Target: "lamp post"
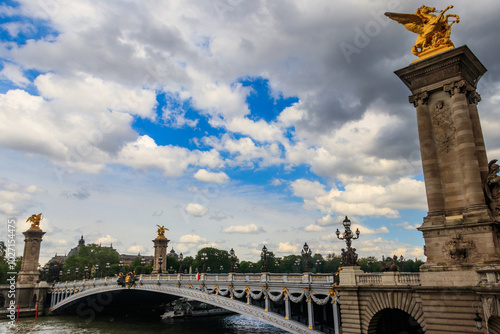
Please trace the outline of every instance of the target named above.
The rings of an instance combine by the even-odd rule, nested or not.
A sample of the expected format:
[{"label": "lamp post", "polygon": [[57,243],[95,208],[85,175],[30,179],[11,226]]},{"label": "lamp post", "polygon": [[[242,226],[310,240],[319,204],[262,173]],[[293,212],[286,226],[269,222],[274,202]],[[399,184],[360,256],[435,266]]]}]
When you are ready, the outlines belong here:
[{"label": "lamp post", "polygon": [[406,260],[403,256],[402,254],[399,259],[399,261],[401,265],[401,272],[404,272],[404,267]]},{"label": "lamp post", "polygon": [[67,271],[67,280],[70,280],[70,274],[71,272],[69,268]]},{"label": "lamp post", "polygon": [[346,215],[343,224],[345,230],[341,237],[340,232],[337,228],[336,235],[339,240],[345,240],[347,246],[347,250],[342,249],[342,264],[345,266],[353,266],[357,265],[357,255],[355,252],[356,249],[351,247],[352,241],[359,238],[360,232],[358,228],[355,233],[357,235],[355,236],[350,228],[351,222]]},{"label": "lamp post", "polygon": [[158,274],[161,275],[162,273],[162,271],[163,257],[161,254],[158,259],[159,267]]},{"label": "lamp post", "polygon": [[253,263],[250,263],[249,266],[250,272],[254,273],[253,272]]},{"label": "lamp post", "polygon": [[223,265],[220,265],[219,269],[220,273],[222,273],[224,269]]},{"label": "lamp post", "polygon": [[207,273],[210,273],[211,271],[211,269],[209,265],[207,268]]},{"label": "lamp post", "polygon": [[108,278],[109,274],[110,264],[108,261],[106,264],[106,275]]},{"label": "lamp post", "polygon": [[142,257],[141,260],[141,275],[145,274],[144,273],[144,269],[145,265],[146,262],[144,257]]},{"label": "lamp post", "polygon": [[182,274],[182,263],[184,258],[182,253],[180,253],[178,260],[179,258],[179,268],[178,273]]},{"label": "lamp post", "polygon": [[89,277],[89,270],[88,266],[85,266],[84,269],[84,273],[85,271],[84,275],[84,279],[88,279]]},{"label": "lamp post", "polygon": [[263,261],[262,272],[268,272],[267,263],[268,251],[265,245],[264,245],[262,249],[261,256],[261,257]]},{"label": "lamp post", "polygon": [[77,280],[79,277],[79,268],[75,268],[75,279]]},{"label": "lamp post", "polygon": [[95,275],[98,279],[99,277],[99,264],[96,264],[95,267]]},{"label": "lamp post", "polygon": [[278,259],[275,260],[275,265],[276,273],[278,273],[279,269],[279,264],[280,264]]},{"label": "lamp post", "polygon": [[376,261],[376,260],[373,256],[369,256],[367,259],[368,268],[369,272],[373,272],[373,265]]},{"label": "lamp post", "polygon": [[168,273],[171,274],[173,274],[174,270],[172,266],[170,266],[169,270],[168,268]]},{"label": "lamp post", "polygon": [[234,265],[237,258],[235,254],[235,252],[233,248],[232,247],[229,253],[228,259],[230,260],[230,271],[232,274],[235,270]]},{"label": "lamp post", "polygon": [[312,251],[309,247],[307,243],[305,243],[301,252],[301,254],[305,261],[305,272],[309,272],[309,258],[311,257]]},{"label": "lamp post", "polygon": [[60,282],[63,274],[63,271],[61,271],[63,270],[59,271],[59,280]]},{"label": "lamp post", "polygon": [[294,263],[295,268],[295,272],[297,272],[298,274],[300,265],[300,259],[296,259]]},{"label": "lamp post", "polygon": [[206,253],[202,253],[201,256],[201,261],[203,262],[202,273],[205,273],[205,268],[206,262],[208,259],[207,255]]},{"label": "lamp post", "polygon": [[122,260],[120,260],[119,263],[119,271],[121,274],[122,270],[123,265],[124,265]]},{"label": "lamp post", "polygon": [[317,269],[316,268],[317,272],[320,272],[320,267],[322,263],[323,262],[319,259],[316,259],[316,260],[315,264]]}]

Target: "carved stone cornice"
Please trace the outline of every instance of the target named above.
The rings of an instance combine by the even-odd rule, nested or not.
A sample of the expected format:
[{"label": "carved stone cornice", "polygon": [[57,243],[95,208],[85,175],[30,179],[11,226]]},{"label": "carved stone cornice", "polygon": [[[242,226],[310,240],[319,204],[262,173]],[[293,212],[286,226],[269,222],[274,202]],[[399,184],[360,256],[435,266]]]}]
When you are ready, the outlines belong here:
[{"label": "carved stone cornice", "polygon": [[462,79],[475,88],[480,78],[486,71],[486,69],[465,44],[464,46],[448,50],[429,58],[417,62],[395,72],[398,76],[412,92],[413,94],[421,92],[423,90],[430,90],[437,89],[442,85],[448,83],[452,80]]}]

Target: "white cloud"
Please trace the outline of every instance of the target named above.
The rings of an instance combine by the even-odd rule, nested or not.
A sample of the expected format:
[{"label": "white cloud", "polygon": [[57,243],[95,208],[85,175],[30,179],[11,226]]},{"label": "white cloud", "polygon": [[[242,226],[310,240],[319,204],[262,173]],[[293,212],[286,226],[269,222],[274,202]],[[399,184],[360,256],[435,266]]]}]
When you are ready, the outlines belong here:
[{"label": "white cloud", "polygon": [[[295,196],[304,197],[304,208],[311,210],[319,210],[323,213],[345,215],[372,216],[385,216],[389,218],[394,218],[399,217],[399,211],[396,209],[417,209],[424,210],[426,207],[424,182],[411,179],[404,178],[395,183],[386,186],[352,183],[346,185],[344,190],[339,190],[336,186],[332,187],[328,193],[324,190],[324,186],[317,181],[312,182],[304,179],[300,179],[292,182],[291,187]],[[328,218],[323,218],[327,224]]]},{"label": "white cloud", "polygon": [[48,192],[34,185],[24,186],[20,184],[11,182],[4,178],[0,178],[0,212],[10,216],[24,213],[29,207],[33,206],[34,195],[45,194]]},{"label": "white cloud", "polygon": [[327,230],[323,227],[318,225],[312,224],[307,226],[304,229],[304,231],[309,232],[322,232]]},{"label": "white cloud", "polygon": [[186,213],[196,217],[201,217],[207,214],[208,210],[208,209],[204,207],[200,204],[196,203],[189,203],[184,209]]},{"label": "white cloud", "polygon": [[134,244],[136,245],[131,245],[131,246],[126,249],[128,250],[126,250],[128,254],[133,254],[146,253],[146,248],[140,245]]},{"label": "white cloud", "polygon": [[190,235],[184,235],[180,237],[177,241],[177,243],[195,244],[202,243],[206,243],[206,238],[204,238],[198,235],[188,234]]},{"label": "white cloud", "polygon": [[223,233],[236,234],[257,234],[265,232],[262,228],[254,224],[250,224],[246,225],[240,225],[230,226],[222,230]]},{"label": "white cloud", "polygon": [[300,245],[294,245],[287,241],[288,242],[280,242],[276,251],[276,253],[283,254],[296,254],[298,251],[300,247]]},{"label": "white cloud", "polygon": [[102,237],[100,237],[93,242],[93,243],[98,244],[108,245],[114,243],[116,244],[118,241],[118,239],[113,237],[108,234]]},{"label": "white cloud", "polygon": [[10,63],[3,63],[3,68],[0,72],[0,79],[5,79],[12,82],[15,85],[20,87],[24,87],[30,83],[30,82],[24,75],[20,67]]},{"label": "white cloud", "polygon": [[223,183],[228,182],[229,178],[224,172],[220,172],[216,173],[210,172],[204,169],[199,169],[194,175],[195,178],[200,181],[211,183],[215,183],[219,184]]},{"label": "white cloud", "polygon": [[395,225],[397,226],[401,226],[405,229],[410,230],[414,230],[421,226],[421,224],[416,224],[412,225],[406,221],[405,222],[398,224]]}]

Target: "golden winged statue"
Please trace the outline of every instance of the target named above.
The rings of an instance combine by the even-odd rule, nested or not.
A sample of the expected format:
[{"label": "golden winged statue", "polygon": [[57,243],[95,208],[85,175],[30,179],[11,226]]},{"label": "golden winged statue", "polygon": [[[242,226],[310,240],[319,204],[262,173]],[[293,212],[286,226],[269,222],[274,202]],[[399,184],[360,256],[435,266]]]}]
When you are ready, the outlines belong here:
[{"label": "golden winged statue", "polygon": [[41,217],[42,215],[42,213],[38,214],[39,215],[34,214],[30,217],[28,218],[26,222],[31,222],[31,226],[30,226],[29,230],[40,230],[40,226],[39,228],[40,222],[43,218]]},{"label": "golden winged statue", "polygon": [[[415,45],[412,48],[412,53],[418,57],[417,61],[455,47],[450,38],[451,32],[451,28],[454,23],[459,23],[460,19],[458,15],[453,14],[443,15],[454,6],[451,5],[439,13],[439,15],[435,15],[436,9],[432,7],[423,6],[418,9],[415,14],[407,14],[386,12],[385,15],[391,19],[405,26],[407,30],[418,34]],[[453,20],[449,21],[451,17]]]},{"label": "golden winged statue", "polygon": [[162,238],[166,238],[165,235],[165,231],[168,231],[168,229],[163,226],[155,225],[158,226],[158,231],[157,229],[158,234],[157,238],[164,239]]}]

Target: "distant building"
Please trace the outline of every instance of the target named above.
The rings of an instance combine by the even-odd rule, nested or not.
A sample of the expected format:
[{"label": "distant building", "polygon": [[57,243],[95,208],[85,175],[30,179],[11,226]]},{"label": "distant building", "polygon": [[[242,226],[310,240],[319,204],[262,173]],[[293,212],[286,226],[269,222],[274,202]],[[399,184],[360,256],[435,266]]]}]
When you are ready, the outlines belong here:
[{"label": "distant building", "polygon": [[[63,264],[67,258],[72,255],[78,255],[79,249],[86,244],[82,234],[82,236],[78,242],[78,245],[71,249],[68,254],[63,256],[55,254],[46,264],[46,266],[52,264],[59,263]],[[141,257],[145,259],[146,265],[150,265],[151,261],[155,258],[152,256],[143,256],[139,253],[138,255],[120,254],[115,250],[112,245],[108,246],[118,255],[120,260],[123,261],[123,265],[130,265],[136,257]],[[178,257],[173,248],[169,255],[169,256],[173,256]],[[101,247],[108,247],[104,246],[98,245]]]},{"label": "distant building", "polygon": [[171,250],[167,255],[168,256],[173,257],[177,260],[178,259],[178,255],[177,254],[173,248],[173,246]]}]

